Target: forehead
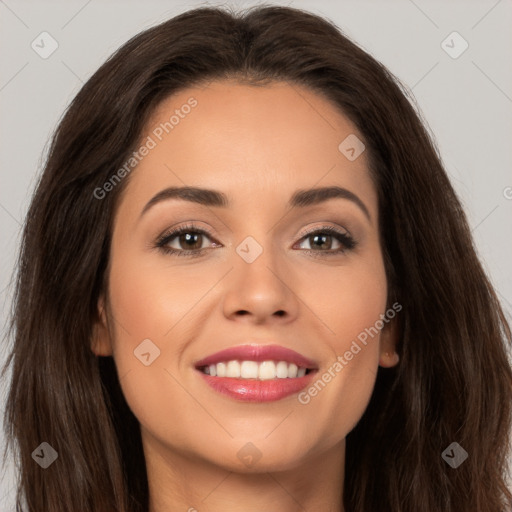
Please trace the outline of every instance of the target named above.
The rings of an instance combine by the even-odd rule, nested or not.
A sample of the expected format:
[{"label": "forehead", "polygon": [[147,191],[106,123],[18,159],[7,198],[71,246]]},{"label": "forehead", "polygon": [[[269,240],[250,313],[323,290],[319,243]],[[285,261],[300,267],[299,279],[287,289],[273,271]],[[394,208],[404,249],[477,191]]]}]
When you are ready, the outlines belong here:
[{"label": "forehead", "polygon": [[344,140],[364,140],[362,136],[350,120],[328,100],[306,88],[286,83],[274,83],[263,86],[243,85],[228,81],[211,83],[207,86],[184,89],[161,102],[153,113],[145,127],[139,144],[152,147],[138,164],[132,174],[125,194],[142,201],[167,186],[194,186],[222,190],[233,200],[233,206],[263,199],[268,203],[274,199],[285,203],[296,189],[335,185],[343,186],[364,197],[370,210],[376,210],[376,192],[368,171],[366,151],[352,161],[339,149]]}]

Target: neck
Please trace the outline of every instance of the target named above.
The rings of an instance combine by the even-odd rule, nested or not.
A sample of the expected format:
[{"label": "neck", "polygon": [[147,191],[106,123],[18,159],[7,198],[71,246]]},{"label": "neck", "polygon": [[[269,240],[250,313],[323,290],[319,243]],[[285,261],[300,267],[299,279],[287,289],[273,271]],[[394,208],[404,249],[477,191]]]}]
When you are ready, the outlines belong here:
[{"label": "neck", "polygon": [[344,475],[345,441],[325,452],[317,454],[301,461],[300,466],[277,471],[268,466],[257,472],[238,472],[189,455],[165,448],[153,438],[144,440],[144,447],[147,469],[150,500],[149,512],[227,512],[243,510],[251,511],[262,510],[278,510],[282,512],[295,512],[299,510],[322,510],[326,512],[344,512],[343,503],[343,485]]}]

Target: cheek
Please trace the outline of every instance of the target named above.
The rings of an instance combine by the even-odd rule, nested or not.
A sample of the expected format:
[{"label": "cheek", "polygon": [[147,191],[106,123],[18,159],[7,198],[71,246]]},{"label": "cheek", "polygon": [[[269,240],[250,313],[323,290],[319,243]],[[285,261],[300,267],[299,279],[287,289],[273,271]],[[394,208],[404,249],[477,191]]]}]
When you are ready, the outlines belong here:
[{"label": "cheek", "polygon": [[[373,271],[360,272],[347,275],[343,281],[343,290],[338,302],[338,313],[335,319],[335,330],[340,334],[337,350],[349,350],[352,342],[358,339],[364,339],[364,334],[373,327],[385,310],[386,306],[387,290],[384,272],[377,272]],[[372,348],[377,349],[379,344],[373,343]],[[369,348],[370,344],[364,346]]]},{"label": "cheek", "polygon": [[357,265],[344,267],[337,272],[328,269],[323,276],[323,270],[316,274],[315,282],[324,284],[309,291],[308,303],[317,305],[314,312],[321,319],[324,326],[322,338],[329,344],[330,357],[324,361],[316,380],[299,397],[299,401],[309,416],[315,417],[318,424],[331,425],[322,436],[322,445],[326,448],[333,445],[353,429],[365,411],[372,393],[378,368],[380,331],[376,326],[386,310],[387,284],[383,263],[376,255],[371,262],[360,261]]},{"label": "cheek", "polygon": [[[200,324],[201,306],[208,301],[201,302],[201,298],[211,290],[225,272],[225,268],[217,268],[202,272],[199,280],[197,269],[190,265],[168,267],[166,263],[155,265],[155,259],[136,255],[113,249],[112,258],[113,264],[109,279],[109,296],[113,322],[113,340],[114,358],[124,396],[130,408],[142,425],[157,427],[160,433],[183,444],[199,425],[193,418],[204,417],[204,411],[191,396],[184,385],[178,362],[194,330]],[[180,410],[180,421],[176,421],[175,410]]]},{"label": "cheek", "polygon": [[[374,257],[366,259],[358,259],[354,258],[352,263],[335,268],[328,266],[318,266],[315,270],[315,276],[313,280],[306,273],[297,280],[295,291],[304,301],[307,306],[304,310],[305,315],[312,318],[306,322],[323,327],[318,333],[325,339],[336,354],[342,354],[350,348],[352,341],[358,338],[364,338],[365,333],[374,326],[386,309],[387,291],[387,282],[383,262],[376,252]],[[378,349],[378,343],[374,343],[375,348]]]},{"label": "cheek", "polygon": [[[372,380],[376,373],[379,359],[379,346],[381,319],[386,310],[387,286],[384,267],[376,257],[373,265],[363,265],[358,271],[349,272],[340,278],[341,292],[338,292],[337,311],[332,312],[333,329],[336,333],[333,345],[336,355],[336,360],[343,365],[342,374],[350,375],[346,390],[359,390],[363,395],[367,394],[372,390],[367,386],[372,384]],[[350,400],[350,393],[345,397]]]},{"label": "cheek", "polygon": [[[169,345],[171,338],[179,342],[180,337],[175,333],[189,322],[201,298],[218,280],[217,273],[205,271],[198,277],[197,269],[192,265],[167,265],[164,255],[161,259],[150,258],[145,254],[127,254],[124,258],[116,257],[115,252],[112,257],[116,263],[110,275],[110,298],[112,309],[117,321],[116,328],[119,340],[117,344],[139,343],[148,337],[158,343]],[[177,348],[177,343],[173,342],[173,347]]]},{"label": "cheek", "polygon": [[[180,422],[187,423],[187,433],[192,434],[195,424],[186,420],[188,416],[200,415],[202,411],[195,411],[196,403],[179,383],[181,379],[176,370],[176,362],[180,357],[184,340],[183,330],[187,320],[193,317],[193,307],[204,292],[203,288],[209,284],[191,286],[196,280],[186,272],[164,271],[162,267],[147,264],[144,260],[129,256],[115,259],[115,253],[112,260],[116,262],[109,277],[109,293],[113,324],[113,340],[114,358],[123,394],[129,406],[141,425],[155,427],[164,437],[174,439],[178,442],[185,443]],[[182,411],[180,421],[176,421],[176,410]]]}]

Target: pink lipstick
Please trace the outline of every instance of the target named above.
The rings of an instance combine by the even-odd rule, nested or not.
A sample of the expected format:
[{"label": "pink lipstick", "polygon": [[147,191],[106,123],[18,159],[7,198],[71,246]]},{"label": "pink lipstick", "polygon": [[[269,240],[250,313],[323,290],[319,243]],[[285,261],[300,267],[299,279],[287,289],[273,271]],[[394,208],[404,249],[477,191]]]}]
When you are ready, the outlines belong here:
[{"label": "pink lipstick", "polygon": [[195,367],[207,384],[216,391],[241,401],[262,402],[278,400],[298,392],[307,386],[318,369],[317,364],[313,361],[294,351],[278,345],[242,345],[224,350],[211,355],[195,363]]}]

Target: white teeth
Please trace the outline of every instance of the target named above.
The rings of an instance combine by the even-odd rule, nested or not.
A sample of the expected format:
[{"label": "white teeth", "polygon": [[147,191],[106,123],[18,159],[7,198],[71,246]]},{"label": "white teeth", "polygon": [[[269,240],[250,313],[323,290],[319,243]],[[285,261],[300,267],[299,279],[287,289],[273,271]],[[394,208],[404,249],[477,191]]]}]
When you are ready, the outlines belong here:
[{"label": "white teeth", "polygon": [[258,376],[260,380],[265,380],[274,379],[276,376],[276,364],[272,361],[264,361],[260,363],[259,368]]},{"label": "white teeth", "polygon": [[222,362],[204,367],[202,372],[215,377],[227,377],[247,379],[269,380],[279,378],[299,378],[305,376],[307,370],[303,367],[299,368],[293,363],[288,363],[285,361],[262,361],[264,362],[230,360],[232,361]]},{"label": "white teeth", "polygon": [[276,376],[279,378],[287,378],[288,376],[288,365],[285,361],[281,361],[277,363],[276,368]]},{"label": "white teeth", "polygon": [[291,363],[288,367],[288,378],[293,378],[297,377],[298,366],[293,363]]},{"label": "white teeth", "polygon": [[226,375],[226,364],[222,362],[216,364],[216,369],[218,378],[219,377],[225,377]]},{"label": "white teeth", "polygon": [[227,364],[226,373],[226,377],[230,377],[239,378],[240,376],[240,363],[237,361],[229,361]]},{"label": "white teeth", "polygon": [[253,361],[244,361],[241,363],[241,367],[240,376],[243,378],[258,378],[258,363]]}]

